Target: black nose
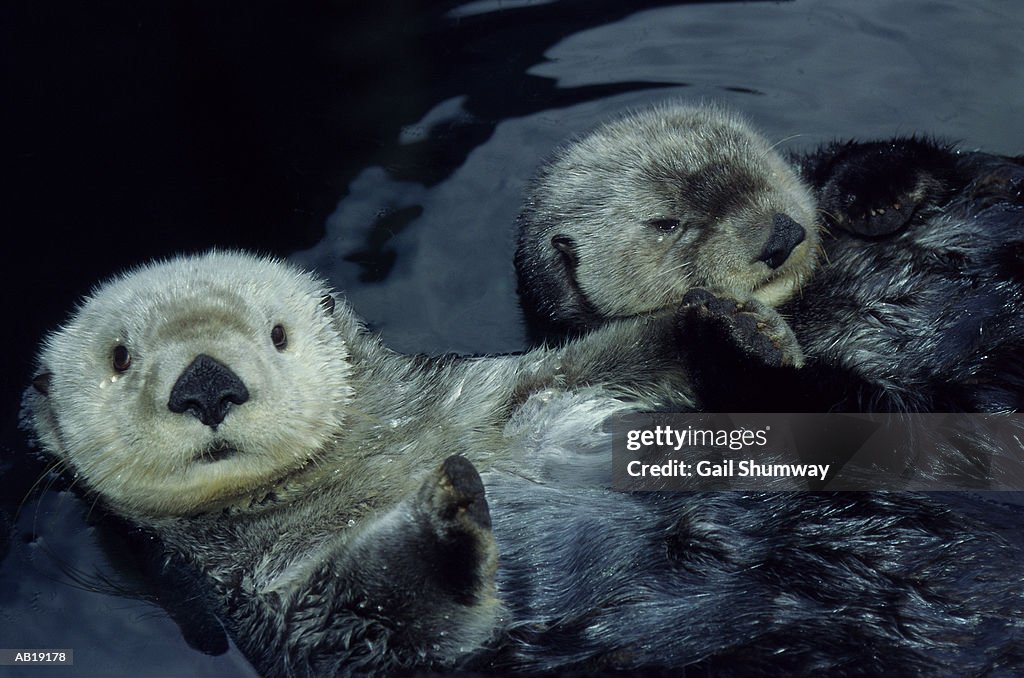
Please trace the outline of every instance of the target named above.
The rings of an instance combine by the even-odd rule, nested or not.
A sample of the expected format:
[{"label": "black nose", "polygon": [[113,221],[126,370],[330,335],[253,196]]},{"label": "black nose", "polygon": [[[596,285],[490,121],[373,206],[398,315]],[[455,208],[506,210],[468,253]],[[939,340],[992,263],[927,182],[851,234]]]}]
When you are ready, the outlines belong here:
[{"label": "black nose", "polygon": [[169,410],[175,413],[188,412],[198,418],[203,424],[215,428],[223,421],[231,404],[240,405],[247,401],[249,397],[248,390],[242,380],[226,366],[207,355],[200,353],[181,374],[172,389],[168,403]]},{"label": "black nose", "polygon": [[805,239],[806,233],[803,227],[785,214],[778,213],[773,216],[772,231],[768,240],[758,259],[766,263],[770,268],[775,269],[782,265],[792,252],[795,247]]}]

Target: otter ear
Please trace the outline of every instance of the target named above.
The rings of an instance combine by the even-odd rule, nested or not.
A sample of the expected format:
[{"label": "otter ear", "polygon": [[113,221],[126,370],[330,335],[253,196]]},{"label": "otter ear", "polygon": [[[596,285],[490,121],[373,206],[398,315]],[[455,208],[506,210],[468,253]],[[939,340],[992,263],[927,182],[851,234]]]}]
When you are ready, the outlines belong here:
[{"label": "otter ear", "polygon": [[333,296],[329,294],[322,296],[319,303],[321,307],[326,315],[332,315],[334,311],[335,307],[335,300]]},{"label": "otter ear", "polygon": [[551,239],[551,245],[559,252],[564,263],[571,270],[575,270],[579,263],[579,259],[576,250],[576,245],[574,239],[568,235],[560,234],[556,234]]},{"label": "otter ear", "polygon": [[32,381],[32,386],[36,391],[45,396],[48,396],[50,387],[51,373],[42,373],[34,377]]}]

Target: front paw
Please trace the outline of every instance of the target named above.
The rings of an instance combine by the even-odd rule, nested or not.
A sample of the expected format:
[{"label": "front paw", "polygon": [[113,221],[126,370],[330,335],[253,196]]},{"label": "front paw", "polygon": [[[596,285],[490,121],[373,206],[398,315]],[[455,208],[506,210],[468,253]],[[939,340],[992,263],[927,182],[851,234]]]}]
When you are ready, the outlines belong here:
[{"label": "front paw", "polygon": [[393,509],[375,518],[349,540],[340,540],[308,578],[291,592],[291,597],[277,605],[282,619],[303,620],[304,632],[289,639],[296,646],[286,653],[291,658],[307,652],[310,676],[360,673],[370,667],[383,674],[451,667],[457,660],[483,646],[493,635],[502,607],[495,595],[497,552],[483,485],[477,471],[465,457],[451,456],[425,478],[421,485]]},{"label": "front paw", "polygon": [[832,218],[832,223],[842,230],[854,235],[871,238],[888,236],[901,230],[909,223],[916,209],[916,203],[909,194],[898,195],[876,196],[866,201],[862,195],[858,201],[851,193],[849,206],[838,206],[834,204],[824,204],[823,208]]},{"label": "front paw", "polygon": [[415,509],[431,527],[441,542],[466,539],[478,543],[476,549],[481,555],[493,552],[493,539],[489,509],[485,495],[485,489],[477,471],[471,462],[463,456],[454,455],[447,458],[442,464],[421,486],[414,503]]},{"label": "front paw", "polygon": [[831,148],[833,155],[826,178],[820,178],[820,208],[830,224],[853,235],[875,238],[895,234],[907,226],[920,209],[937,206],[946,199],[950,190],[954,173],[954,156],[946,149],[930,141],[911,138],[901,138],[885,142],[851,143]]},{"label": "front paw", "polygon": [[678,320],[681,340],[685,345],[691,362],[704,362],[710,360],[748,362],[765,367],[801,367],[805,359],[793,331],[781,316],[770,307],[752,298],[739,300],[728,297],[719,297],[705,289],[697,288],[689,291],[684,297]]},{"label": "front paw", "polygon": [[449,616],[454,620],[458,614],[473,614],[473,608],[488,609],[492,606],[497,559],[497,550],[483,484],[473,464],[463,456],[452,455],[427,476],[418,488],[390,512],[380,517],[350,543],[346,555],[347,579],[361,582],[368,599],[392,602],[383,606],[403,610],[402,614],[415,614],[419,621]]}]

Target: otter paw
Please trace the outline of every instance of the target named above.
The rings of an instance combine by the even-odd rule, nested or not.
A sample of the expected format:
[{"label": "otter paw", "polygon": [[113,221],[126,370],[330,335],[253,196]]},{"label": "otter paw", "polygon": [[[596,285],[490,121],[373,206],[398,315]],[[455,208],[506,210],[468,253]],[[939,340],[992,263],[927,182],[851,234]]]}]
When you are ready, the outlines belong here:
[{"label": "otter paw", "polygon": [[870,206],[862,206],[861,209],[844,211],[833,206],[826,206],[827,213],[832,215],[834,224],[843,230],[852,234],[865,237],[882,237],[896,233],[909,223],[916,208],[916,204],[908,194],[901,196],[891,196],[874,201]]},{"label": "otter paw", "polygon": [[740,354],[740,359],[752,360],[759,365],[767,367],[802,366],[804,361],[802,351],[792,329],[774,309],[752,298],[739,300],[728,297],[719,297],[705,289],[695,288],[683,297],[679,320],[682,339],[689,345],[690,352],[697,356],[707,356],[709,349],[720,355],[724,347]]},{"label": "otter paw", "polygon": [[439,535],[458,532],[490,531],[491,525],[490,515],[483,484],[473,464],[463,456],[454,455],[447,458],[436,472],[424,482],[417,496],[418,507],[434,526]]},{"label": "otter paw", "polygon": [[892,235],[904,228],[911,220],[914,214],[928,195],[929,178],[921,172],[908,171],[898,176],[881,177],[864,171],[864,167],[854,164],[839,168],[822,193],[820,208],[832,225],[853,235],[872,238]]},{"label": "otter paw", "polygon": [[432,561],[434,584],[459,600],[469,600],[487,596],[492,587],[497,559],[497,547],[491,528],[491,519],[483,484],[477,471],[471,462],[463,456],[454,455],[447,458],[437,470],[426,479],[413,499],[413,510],[420,532],[420,546],[414,549],[422,563]]},{"label": "otter paw", "polygon": [[851,143],[835,147],[826,177],[820,177],[820,209],[831,224],[853,235],[872,238],[892,235],[906,227],[920,209],[935,206],[943,202],[951,187],[955,158],[947,149],[927,140],[912,138],[903,138],[885,142]]}]

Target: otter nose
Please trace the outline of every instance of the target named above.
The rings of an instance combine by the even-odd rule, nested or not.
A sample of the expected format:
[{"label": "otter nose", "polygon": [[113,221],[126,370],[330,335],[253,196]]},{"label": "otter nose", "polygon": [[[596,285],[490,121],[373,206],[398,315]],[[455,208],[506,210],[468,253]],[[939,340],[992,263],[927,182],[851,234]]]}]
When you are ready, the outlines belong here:
[{"label": "otter nose", "polygon": [[804,240],[806,233],[803,227],[785,214],[777,213],[773,216],[772,231],[768,240],[757,260],[765,263],[774,270],[783,264],[796,246]]},{"label": "otter nose", "polygon": [[199,354],[181,374],[172,388],[168,404],[169,410],[175,413],[188,412],[199,419],[205,425],[215,428],[223,421],[231,404],[240,405],[248,400],[249,394],[245,384],[229,368],[213,358],[204,354]]}]

